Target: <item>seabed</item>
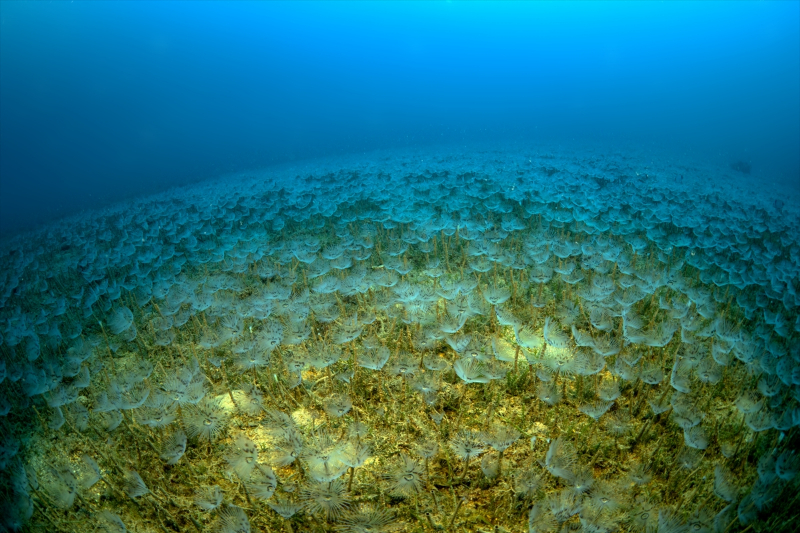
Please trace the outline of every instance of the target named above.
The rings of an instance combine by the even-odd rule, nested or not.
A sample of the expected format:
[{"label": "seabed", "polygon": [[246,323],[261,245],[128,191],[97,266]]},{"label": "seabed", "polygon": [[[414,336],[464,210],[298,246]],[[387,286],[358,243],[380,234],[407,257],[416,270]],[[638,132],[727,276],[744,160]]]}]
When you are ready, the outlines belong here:
[{"label": "seabed", "polygon": [[0,530],[85,532],[260,531],[429,532],[762,532],[797,531],[800,403],[800,259],[798,199],[776,197],[729,169],[681,163],[647,154],[515,145],[387,152],[289,165],[198,184],[65,219],[0,243]]}]

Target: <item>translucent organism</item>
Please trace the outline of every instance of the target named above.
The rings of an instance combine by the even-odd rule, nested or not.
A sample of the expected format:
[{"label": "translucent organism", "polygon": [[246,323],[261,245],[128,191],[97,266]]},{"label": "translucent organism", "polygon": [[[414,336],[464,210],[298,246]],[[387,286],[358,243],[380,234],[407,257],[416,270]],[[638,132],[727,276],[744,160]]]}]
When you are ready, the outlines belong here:
[{"label": "translucent organism", "polygon": [[223,409],[218,401],[214,399],[205,398],[196,405],[189,405],[183,410],[184,416],[183,417],[186,433],[191,438],[197,437],[202,440],[211,441],[216,439],[227,426],[228,416],[227,412]]},{"label": "translucent organism", "polygon": [[340,478],[331,482],[319,482],[313,483],[302,490],[301,497],[306,503],[308,510],[313,513],[322,513],[329,519],[337,519],[349,506],[349,499],[345,489],[344,483]]},{"label": "translucent organism", "polygon": [[382,533],[393,530],[395,525],[395,518],[393,512],[387,509],[374,508],[369,506],[362,506],[359,508],[348,512],[343,515],[336,527],[336,530],[346,533]]},{"label": "translucent organism", "polygon": [[532,498],[541,486],[543,482],[540,474],[531,468],[520,469],[514,472],[514,488],[517,493],[518,494],[527,498]]},{"label": "translucent organism", "polygon": [[241,480],[245,480],[249,479],[258,461],[258,446],[245,435],[241,434],[236,437],[225,458],[230,468]]},{"label": "translucent organism", "polygon": [[714,494],[725,501],[730,502],[737,500],[739,488],[733,483],[733,477],[729,470],[719,464],[715,466],[714,473]]},{"label": "translucent organism", "polygon": [[395,495],[400,496],[409,496],[415,493],[420,493],[424,487],[424,479],[425,469],[418,461],[402,453],[400,461],[387,475],[390,483],[390,492]]},{"label": "translucent organism", "polygon": [[450,447],[458,458],[464,461],[464,469],[462,477],[466,475],[467,467],[471,458],[476,457],[485,451],[485,447],[482,442],[481,435],[475,432],[467,430],[461,430],[450,442]]},{"label": "translucent organism", "polygon": [[561,394],[555,383],[540,382],[537,387],[537,397],[544,402],[551,406],[555,405],[561,401]]},{"label": "translucent organism", "polygon": [[209,487],[199,487],[195,492],[194,502],[200,508],[207,511],[211,511],[218,508],[221,504],[223,500],[223,496],[220,488],[217,484]]},{"label": "translucent organism", "polygon": [[269,500],[274,493],[277,487],[277,479],[272,469],[267,465],[257,463],[250,473],[248,481],[245,484],[250,495],[256,498],[264,500]]},{"label": "translucent organism", "polygon": [[98,528],[107,533],[126,533],[127,529],[125,524],[119,516],[107,510],[103,510],[98,514],[99,521]]},{"label": "translucent organism", "polygon": [[334,396],[327,399],[324,405],[325,410],[328,415],[332,417],[341,417],[348,412],[349,412],[352,407],[352,402],[349,396],[344,394]]},{"label": "translucent organism", "polygon": [[130,497],[134,499],[149,493],[150,491],[139,474],[139,473],[133,470],[127,470],[125,474],[123,490]]},{"label": "translucent organism", "polygon": [[233,504],[226,504],[219,514],[215,524],[216,530],[220,533],[250,533],[251,527],[248,517],[243,509]]},{"label": "translucent organism", "polygon": [[171,433],[162,441],[160,458],[170,465],[178,464],[177,463],[186,451],[187,437],[185,433],[181,430],[176,430]]},{"label": "translucent organism", "polygon": [[289,519],[302,509],[303,505],[284,498],[276,497],[266,504],[278,514],[285,519]]},{"label": "translucent organism", "polygon": [[490,381],[483,370],[483,366],[480,361],[473,359],[459,358],[453,365],[453,369],[460,379],[461,379],[466,383],[486,383]]},{"label": "translucent organism", "polygon": [[551,441],[544,461],[540,463],[545,469],[553,475],[569,481],[573,478],[573,474],[572,470],[576,462],[574,451],[570,445],[561,437]]},{"label": "translucent organism", "polygon": [[614,402],[610,401],[596,400],[594,402],[580,406],[579,409],[581,412],[591,417],[596,421],[610,409]]}]

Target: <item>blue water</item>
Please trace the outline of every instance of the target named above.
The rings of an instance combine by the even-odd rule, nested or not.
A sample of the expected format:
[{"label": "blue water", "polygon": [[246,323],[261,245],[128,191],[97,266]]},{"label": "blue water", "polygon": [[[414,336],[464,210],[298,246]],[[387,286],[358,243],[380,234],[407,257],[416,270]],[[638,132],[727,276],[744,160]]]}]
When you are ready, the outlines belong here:
[{"label": "blue water", "polygon": [[617,531],[794,532],[800,519],[800,176],[800,2],[466,3],[9,2],[0,0],[0,531],[362,531]]},{"label": "blue water", "polygon": [[399,3],[67,2],[0,2],[0,233],[8,234],[78,211],[181,184],[278,163],[372,151],[489,142],[555,142],[568,148],[587,145],[654,149],[727,168],[740,159],[751,164],[749,179],[779,193],[800,191],[800,2],[759,2],[482,3],[474,2]]}]

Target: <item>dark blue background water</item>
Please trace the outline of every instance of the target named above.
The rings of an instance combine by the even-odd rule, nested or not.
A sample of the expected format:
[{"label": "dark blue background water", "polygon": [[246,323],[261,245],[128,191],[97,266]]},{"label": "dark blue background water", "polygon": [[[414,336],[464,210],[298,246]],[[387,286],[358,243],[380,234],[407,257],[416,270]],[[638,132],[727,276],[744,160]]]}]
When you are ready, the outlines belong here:
[{"label": "dark blue background water", "polygon": [[656,146],[725,165],[741,158],[752,162],[754,179],[780,183],[787,189],[800,189],[800,3],[794,1],[682,3],[665,2],[579,3],[369,3],[5,2],[0,4],[0,232],[8,234],[35,223],[132,195],[244,169],[309,157],[424,144],[522,139]]}]

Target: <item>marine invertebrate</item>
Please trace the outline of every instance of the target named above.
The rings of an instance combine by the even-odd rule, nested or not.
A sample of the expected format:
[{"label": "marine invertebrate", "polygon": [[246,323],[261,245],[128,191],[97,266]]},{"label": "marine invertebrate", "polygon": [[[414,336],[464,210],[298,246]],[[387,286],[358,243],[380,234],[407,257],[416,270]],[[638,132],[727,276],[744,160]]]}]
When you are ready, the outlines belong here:
[{"label": "marine invertebrate", "polygon": [[387,476],[390,482],[390,492],[395,495],[400,496],[409,496],[412,494],[421,492],[425,485],[424,476],[425,470],[421,464],[416,460],[402,453],[399,464],[395,466]]},{"label": "marine invertebrate", "polygon": [[217,399],[204,398],[196,405],[188,405],[183,412],[183,420],[187,435],[191,438],[197,437],[197,438],[209,441],[215,440],[227,425],[228,414],[221,406]]},{"label": "marine invertebrate", "polygon": [[497,467],[498,476],[502,471],[502,461],[506,450],[519,439],[521,433],[515,428],[504,425],[496,425],[488,431],[482,434],[482,438],[484,442],[498,452]]},{"label": "marine invertebrate", "polygon": [[340,523],[336,526],[336,530],[346,533],[383,533],[392,530],[395,524],[395,519],[394,515],[390,510],[370,507],[368,506],[362,506],[359,508],[348,512],[341,518]]},{"label": "marine invertebrate", "polygon": [[219,514],[215,524],[215,530],[219,533],[250,533],[251,527],[248,517],[242,508],[232,504],[226,504]]},{"label": "marine invertebrate", "polygon": [[470,430],[461,430],[450,442],[450,447],[458,458],[464,461],[463,471],[461,476],[462,480],[466,476],[468,464],[471,458],[479,456],[485,449],[480,434]]},{"label": "marine invertebrate", "polygon": [[490,381],[483,371],[483,366],[479,360],[468,358],[459,358],[453,365],[453,369],[460,379],[461,379],[466,383],[486,383]]},{"label": "marine invertebrate", "polygon": [[349,412],[352,407],[352,402],[348,395],[337,395],[327,399],[324,406],[326,413],[332,417],[340,417]]},{"label": "marine invertebrate", "polygon": [[150,491],[137,471],[131,470],[127,470],[125,473],[123,491],[130,497],[134,499],[149,493]]},{"label": "marine invertebrate", "polygon": [[56,466],[48,466],[46,470],[47,477],[42,484],[48,494],[56,506],[63,509],[67,509],[72,506],[77,495],[78,481],[73,472],[69,464],[63,464]]},{"label": "marine invertebrate", "polygon": [[331,482],[315,482],[305,487],[301,492],[301,497],[306,503],[308,510],[313,513],[323,513],[327,519],[337,519],[349,506],[349,498],[346,492],[344,484],[341,479],[337,479]]},{"label": "marine invertebrate", "polygon": [[235,439],[230,450],[225,458],[231,470],[242,480],[248,480],[257,464],[258,458],[258,448],[253,441],[243,434],[239,434]]},{"label": "marine invertebrate", "polygon": [[218,508],[222,504],[223,496],[220,487],[216,485],[197,488],[195,492],[194,503],[204,510],[211,511]]},{"label": "marine invertebrate", "polygon": [[596,400],[597,401],[580,406],[579,410],[592,418],[596,421],[604,414],[610,409],[614,402],[610,401]]},{"label": "marine invertebrate", "polygon": [[125,533],[127,530],[125,524],[119,516],[107,510],[103,510],[98,515],[100,522],[98,525],[99,528],[107,533]]},{"label": "marine invertebrate", "polygon": [[277,487],[277,479],[272,469],[267,465],[257,463],[249,475],[249,479],[245,484],[249,493],[254,497],[264,500],[269,500],[274,493]]},{"label": "marine invertebrate", "polygon": [[181,430],[176,430],[162,441],[161,452],[160,457],[169,465],[173,465],[178,462],[185,452],[187,443],[187,435]]},{"label": "marine invertebrate", "polygon": [[288,519],[295,515],[299,511],[304,507],[300,504],[287,499],[276,497],[273,501],[269,501],[267,505],[283,518]]},{"label": "marine invertebrate", "polygon": [[529,499],[533,498],[542,485],[543,481],[539,473],[530,468],[525,468],[514,472],[514,488],[517,494]]}]

